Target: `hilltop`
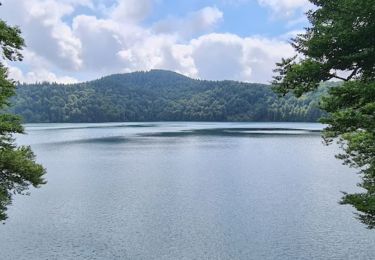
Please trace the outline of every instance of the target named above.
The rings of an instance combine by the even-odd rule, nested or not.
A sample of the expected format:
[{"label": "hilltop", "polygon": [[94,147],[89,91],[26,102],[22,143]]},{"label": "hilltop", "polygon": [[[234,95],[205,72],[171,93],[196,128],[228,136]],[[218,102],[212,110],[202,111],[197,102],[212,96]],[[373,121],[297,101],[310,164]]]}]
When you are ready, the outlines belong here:
[{"label": "hilltop", "polygon": [[231,81],[213,81],[192,79],[177,73],[163,70],[153,70],[146,72],[137,72],[122,74],[115,74],[84,83],[70,84],[45,83],[27,84],[20,84],[17,89],[17,96],[13,99],[11,111],[23,117],[25,122],[98,122],[153,121],[308,121],[312,122],[317,120],[322,114],[318,107],[319,96],[323,93],[324,89],[316,93],[306,95],[299,99],[289,95],[282,98],[276,96],[269,85]]}]

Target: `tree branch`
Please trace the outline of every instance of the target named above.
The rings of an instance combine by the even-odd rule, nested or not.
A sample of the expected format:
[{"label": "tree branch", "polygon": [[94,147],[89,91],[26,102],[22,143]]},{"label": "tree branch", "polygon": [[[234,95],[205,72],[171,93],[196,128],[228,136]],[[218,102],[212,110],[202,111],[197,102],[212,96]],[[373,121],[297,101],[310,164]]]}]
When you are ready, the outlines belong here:
[{"label": "tree branch", "polygon": [[357,69],[356,67],[348,77],[347,79],[348,81],[355,76],[359,68],[357,66]]}]

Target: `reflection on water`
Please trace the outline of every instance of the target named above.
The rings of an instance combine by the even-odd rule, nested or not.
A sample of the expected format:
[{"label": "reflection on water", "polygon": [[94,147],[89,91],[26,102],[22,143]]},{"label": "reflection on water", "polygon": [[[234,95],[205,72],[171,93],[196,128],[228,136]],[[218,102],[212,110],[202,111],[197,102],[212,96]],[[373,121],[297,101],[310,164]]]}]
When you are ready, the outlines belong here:
[{"label": "reflection on water", "polygon": [[211,135],[220,136],[258,136],[265,135],[270,136],[297,135],[304,134],[302,135],[311,134],[320,134],[322,130],[310,129],[304,129],[282,128],[210,128],[206,129],[197,129],[191,130],[173,131],[150,133],[146,133],[142,136],[164,136],[168,137],[175,136],[195,136],[208,135],[213,136]]},{"label": "reflection on water", "polygon": [[6,225],[0,227],[0,247],[2,259],[283,259],[373,259],[375,254],[375,235],[353,218],[352,208],[338,205],[341,190],[351,192],[356,190],[357,177],[352,171],[333,158],[337,148],[323,146],[318,132],[324,127],[318,124],[246,123],[166,123],[154,122],[150,123],[77,124],[33,124],[26,127],[28,134],[18,138],[18,143],[31,144],[39,159],[48,169],[48,184],[39,190],[33,190],[31,197],[17,197],[9,212],[9,220]]}]

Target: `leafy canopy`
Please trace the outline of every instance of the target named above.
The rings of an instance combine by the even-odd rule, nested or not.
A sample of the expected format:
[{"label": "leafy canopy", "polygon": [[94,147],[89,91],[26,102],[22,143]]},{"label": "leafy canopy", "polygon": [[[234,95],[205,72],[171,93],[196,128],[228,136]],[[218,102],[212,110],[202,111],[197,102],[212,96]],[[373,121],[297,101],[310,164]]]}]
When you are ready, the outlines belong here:
[{"label": "leafy canopy", "polygon": [[[43,176],[46,170],[40,165],[35,162],[35,156],[29,146],[15,146],[13,134],[17,133],[20,134],[24,132],[20,118],[16,116],[2,112],[0,115],[0,221],[4,221],[7,217],[6,213],[7,207],[12,201],[13,194],[25,194],[30,185],[37,187],[45,183]],[[24,45],[24,41],[20,35],[20,28],[8,26],[4,21],[0,20],[0,47],[2,51],[2,60],[21,61],[22,57],[20,51]],[[9,98],[15,94],[15,87],[14,82],[9,79],[7,69],[4,64],[0,64],[0,110],[3,111],[9,104]]]},{"label": "leafy canopy", "polygon": [[358,211],[358,218],[370,228],[375,228],[375,0],[309,0],[317,7],[306,14],[311,25],[305,32],[292,39],[292,44],[298,54],[293,58],[282,59],[275,70],[274,89],[279,93],[284,94],[291,92],[298,96],[310,91],[317,89],[320,83],[334,78],[344,81],[342,85],[331,88],[328,95],[322,99],[321,106],[329,115],[321,120],[328,125],[323,135],[328,145],[335,139],[343,149],[343,153],[337,156],[350,166],[359,168],[363,181],[359,184],[363,192],[352,194],[345,194],[341,203],[353,205]]}]

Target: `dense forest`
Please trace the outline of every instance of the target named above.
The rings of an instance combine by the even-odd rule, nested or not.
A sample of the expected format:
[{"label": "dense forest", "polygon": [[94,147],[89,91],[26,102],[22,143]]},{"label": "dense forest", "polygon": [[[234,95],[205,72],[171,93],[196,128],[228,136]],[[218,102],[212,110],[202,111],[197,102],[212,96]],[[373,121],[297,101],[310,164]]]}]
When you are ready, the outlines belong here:
[{"label": "dense forest", "polygon": [[328,87],[322,87],[320,91],[297,98],[291,95],[279,98],[268,85],[244,83],[232,81],[209,81],[192,79],[173,72],[160,70],[153,70],[148,72],[139,72],[113,75],[89,82],[68,85],[52,83],[20,84],[17,89],[17,94],[12,101],[11,112],[22,116],[25,122],[107,122],[130,121],[308,121],[312,122],[317,120],[322,114],[318,107],[319,98]]}]

